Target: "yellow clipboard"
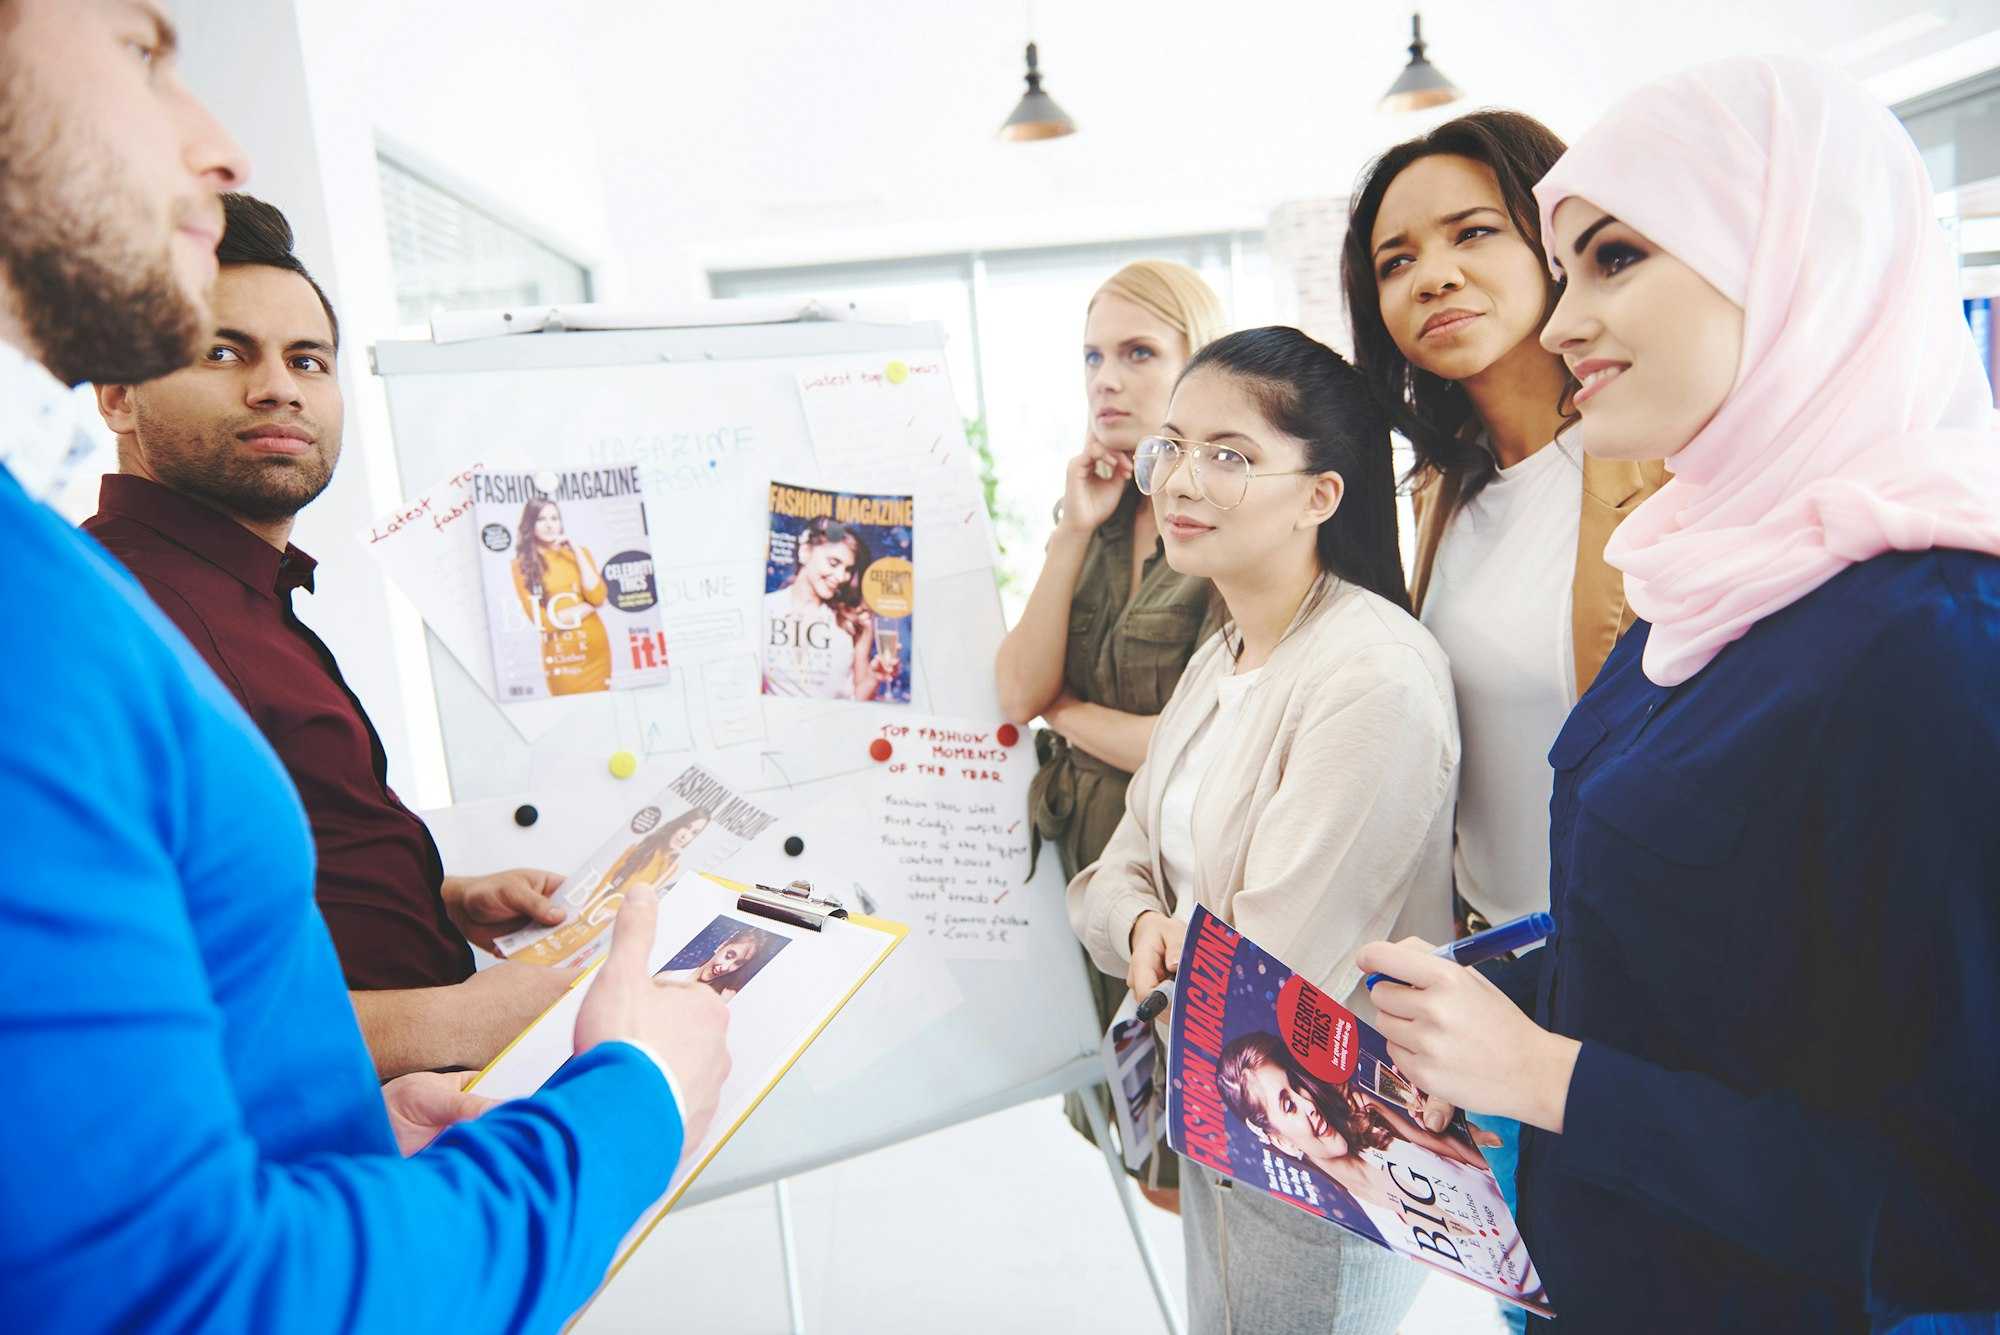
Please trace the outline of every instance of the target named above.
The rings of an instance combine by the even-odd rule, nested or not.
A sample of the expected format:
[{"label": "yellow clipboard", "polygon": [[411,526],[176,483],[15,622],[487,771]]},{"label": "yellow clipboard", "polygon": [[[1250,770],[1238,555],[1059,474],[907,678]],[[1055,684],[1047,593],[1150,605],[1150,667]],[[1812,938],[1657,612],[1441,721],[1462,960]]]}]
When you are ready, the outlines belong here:
[{"label": "yellow clipboard", "polygon": [[[567,1331],[599,1296],[703,1171],[844,1007],[907,936],[908,928],[905,924],[866,915],[849,915],[843,911],[827,919],[882,934],[884,943],[846,992],[837,998],[817,1024],[795,1047],[775,1072],[665,1198],[649,1208],[650,1217],[622,1246],[596,1290],[563,1324]],[[571,985],[567,992],[510,1041],[466,1087],[471,1092],[531,1033],[567,1000],[568,995],[586,983],[604,961],[594,961]],[[780,893],[704,872],[702,878],[738,895],[738,910],[786,921],[799,928],[809,926],[757,905],[757,892]],[[809,902],[825,906],[833,901],[816,899]]]}]

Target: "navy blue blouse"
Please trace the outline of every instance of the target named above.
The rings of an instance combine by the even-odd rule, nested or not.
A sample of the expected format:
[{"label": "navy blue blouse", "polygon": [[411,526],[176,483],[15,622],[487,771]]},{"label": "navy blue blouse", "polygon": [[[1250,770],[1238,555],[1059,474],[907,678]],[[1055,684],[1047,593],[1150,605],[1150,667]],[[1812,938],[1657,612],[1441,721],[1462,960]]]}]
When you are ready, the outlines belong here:
[{"label": "navy blue blouse", "polygon": [[1659,688],[1640,669],[1649,626],[1632,627],[1553,745],[1552,900],[1561,936],[1495,978],[1547,1028],[1582,1040],[1560,1136],[1528,1131],[1520,1164],[1521,1224],[1568,1331],[1870,1331],[1912,1312],[2000,1308],[2000,629],[2000,559],[1957,551],[1886,555],[1855,566],[1753,629],[1682,686]]}]

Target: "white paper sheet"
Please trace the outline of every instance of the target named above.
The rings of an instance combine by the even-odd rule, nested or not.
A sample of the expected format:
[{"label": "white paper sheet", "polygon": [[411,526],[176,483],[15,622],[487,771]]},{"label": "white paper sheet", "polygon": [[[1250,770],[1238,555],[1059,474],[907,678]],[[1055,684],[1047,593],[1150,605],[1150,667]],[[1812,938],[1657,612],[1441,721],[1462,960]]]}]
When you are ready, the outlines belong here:
[{"label": "white paper sheet", "polygon": [[993,543],[975,454],[965,438],[962,419],[947,376],[942,351],[931,349],[867,358],[828,359],[799,372],[797,380],[822,484],[857,490],[877,489],[915,495],[915,552],[922,578],[936,578],[992,566]]},{"label": "white paper sheet", "polygon": [[395,587],[411,600],[426,623],[526,741],[533,742],[559,724],[572,709],[573,700],[553,699],[501,705],[498,701],[474,531],[471,477],[487,465],[476,461],[413,496],[355,536]]}]

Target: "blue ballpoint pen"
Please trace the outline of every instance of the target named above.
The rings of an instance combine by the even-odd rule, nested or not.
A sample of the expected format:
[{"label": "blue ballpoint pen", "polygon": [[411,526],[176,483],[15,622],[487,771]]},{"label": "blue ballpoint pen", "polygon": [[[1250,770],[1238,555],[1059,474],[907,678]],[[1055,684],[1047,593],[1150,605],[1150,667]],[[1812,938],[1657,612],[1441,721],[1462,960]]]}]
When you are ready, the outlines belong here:
[{"label": "blue ballpoint pen", "polygon": [[[1492,960],[1553,936],[1557,927],[1552,915],[1546,912],[1534,912],[1439,947],[1432,952],[1435,956],[1466,966]],[[1369,989],[1384,979],[1401,984],[1403,980],[1378,972],[1368,974],[1362,982]]]}]

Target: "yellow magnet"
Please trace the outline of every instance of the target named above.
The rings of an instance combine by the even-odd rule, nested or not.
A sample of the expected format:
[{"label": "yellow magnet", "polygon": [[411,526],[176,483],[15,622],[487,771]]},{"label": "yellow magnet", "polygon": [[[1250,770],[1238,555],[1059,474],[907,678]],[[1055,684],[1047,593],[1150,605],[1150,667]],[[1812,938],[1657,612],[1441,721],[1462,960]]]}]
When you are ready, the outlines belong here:
[{"label": "yellow magnet", "polygon": [[909,371],[907,364],[899,360],[891,360],[885,368],[885,376],[893,384],[902,384],[908,379]]},{"label": "yellow magnet", "polygon": [[621,780],[630,778],[637,771],[638,761],[633,753],[621,750],[612,754],[609,760],[609,769],[612,775]]}]

